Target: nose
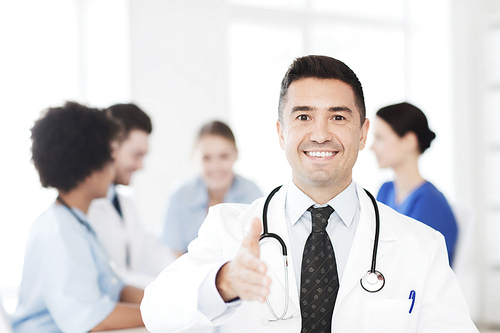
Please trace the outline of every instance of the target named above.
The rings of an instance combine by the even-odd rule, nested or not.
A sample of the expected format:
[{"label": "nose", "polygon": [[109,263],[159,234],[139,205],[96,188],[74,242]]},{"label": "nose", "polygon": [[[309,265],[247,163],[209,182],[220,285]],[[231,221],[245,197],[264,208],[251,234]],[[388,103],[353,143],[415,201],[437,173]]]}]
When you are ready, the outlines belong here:
[{"label": "nose", "polygon": [[331,141],[333,136],[332,130],[331,130],[327,120],[317,120],[319,121],[315,121],[313,126],[311,135],[310,136],[310,140],[319,143],[323,143]]}]

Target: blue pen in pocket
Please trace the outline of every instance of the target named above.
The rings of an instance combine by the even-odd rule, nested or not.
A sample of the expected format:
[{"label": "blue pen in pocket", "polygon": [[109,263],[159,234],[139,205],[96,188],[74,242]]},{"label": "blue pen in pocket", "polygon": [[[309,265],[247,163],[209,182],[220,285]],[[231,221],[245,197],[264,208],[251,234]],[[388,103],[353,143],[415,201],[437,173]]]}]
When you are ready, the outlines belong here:
[{"label": "blue pen in pocket", "polygon": [[409,314],[411,314],[413,309],[413,307],[415,302],[416,294],[415,290],[411,290],[410,293],[409,298],[407,299],[412,299],[412,302],[409,310]]}]

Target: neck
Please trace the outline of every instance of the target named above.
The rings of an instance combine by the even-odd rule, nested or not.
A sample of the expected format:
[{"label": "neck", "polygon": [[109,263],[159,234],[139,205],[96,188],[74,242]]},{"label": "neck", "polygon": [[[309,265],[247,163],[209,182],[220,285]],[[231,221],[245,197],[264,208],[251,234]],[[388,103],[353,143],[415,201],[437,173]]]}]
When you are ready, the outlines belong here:
[{"label": "neck", "polygon": [[394,168],[396,176],[395,185],[396,202],[401,202],[416,188],[422,184],[424,180],[421,176],[418,169],[418,158],[417,158],[409,162],[398,166]]},{"label": "neck", "polygon": [[87,197],[84,192],[76,189],[66,192],[59,190],[59,197],[71,208],[77,208],[86,214],[87,214],[88,209],[93,198]]},{"label": "neck", "polygon": [[319,186],[315,184],[311,186],[306,183],[300,183],[293,179],[295,185],[304,193],[309,197],[316,203],[320,205],[323,205],[327,203],[347,188],[352,181],[352,178],[349,178],[349,180],[341,183],[343,184],[336,183],[335,185],[327,184],[323,186]]},{"label": "neck", "polygon": [[211,206],[217,204],[222,203],[225,195],[228,189],[227,187],[226,189],[216,190],[210,190],[208,191],[209,195],[209,206]]}]

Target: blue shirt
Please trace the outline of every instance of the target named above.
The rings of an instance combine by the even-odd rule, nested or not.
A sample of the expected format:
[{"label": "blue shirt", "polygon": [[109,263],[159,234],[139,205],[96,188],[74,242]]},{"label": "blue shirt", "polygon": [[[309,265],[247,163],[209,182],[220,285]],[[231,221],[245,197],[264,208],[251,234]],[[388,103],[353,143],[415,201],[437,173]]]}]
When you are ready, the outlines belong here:
[{"label": "blue shirt", "polygon": [[[75,218],[65,206],[55,203],[49,209],[36,219],[30,231],[26,249],[18,306],[12,317],[13,328],[16,333],[72,332],[70,333],[87,332],[104,320],[115,308],[125,284],[115,276],[109,264],[107,255],[103,250],[93,232]],[[77,209],[72,210],[88,225],[84,213]]]},{"label": "blue shirt", "polygon": [[[187,252],[187,247],[190,242],[197,237],[198,231],[208,212],[209,197],[208,190],[201,177],[197,176],[184,183],[172,193],[161,235],[162,241],[177,252]],[[235,175],[233,182],[223,201],[225,203],[250,203],[263,195],[260,189],[252,182],[240,176]]]},{"label": "blue shirt", "polygon": [[452,210],[443,194],[432,184],[426,181],[421,186],[416,189],[400,204],[396,203],[396,196],[393,182],[388,182],[383,184],[376,199],[401,213],[422,222],[440,232],[444,235],[448,252],[450,265],[454,257],[455,248],[458,234],[458,227],[454,216]]}]

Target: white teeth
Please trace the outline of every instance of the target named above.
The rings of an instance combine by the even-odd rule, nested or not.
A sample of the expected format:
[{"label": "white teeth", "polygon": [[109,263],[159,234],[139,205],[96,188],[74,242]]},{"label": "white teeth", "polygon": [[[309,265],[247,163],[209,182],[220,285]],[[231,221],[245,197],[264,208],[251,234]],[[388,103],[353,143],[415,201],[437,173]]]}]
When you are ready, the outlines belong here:
[{"label": "white teeth", "polygon": [[327,152],[324,151],[320,152],[309,152],[305,153],[309,156],[316,157],[327,157],[332,156],[335,154],[332,152]]}]

